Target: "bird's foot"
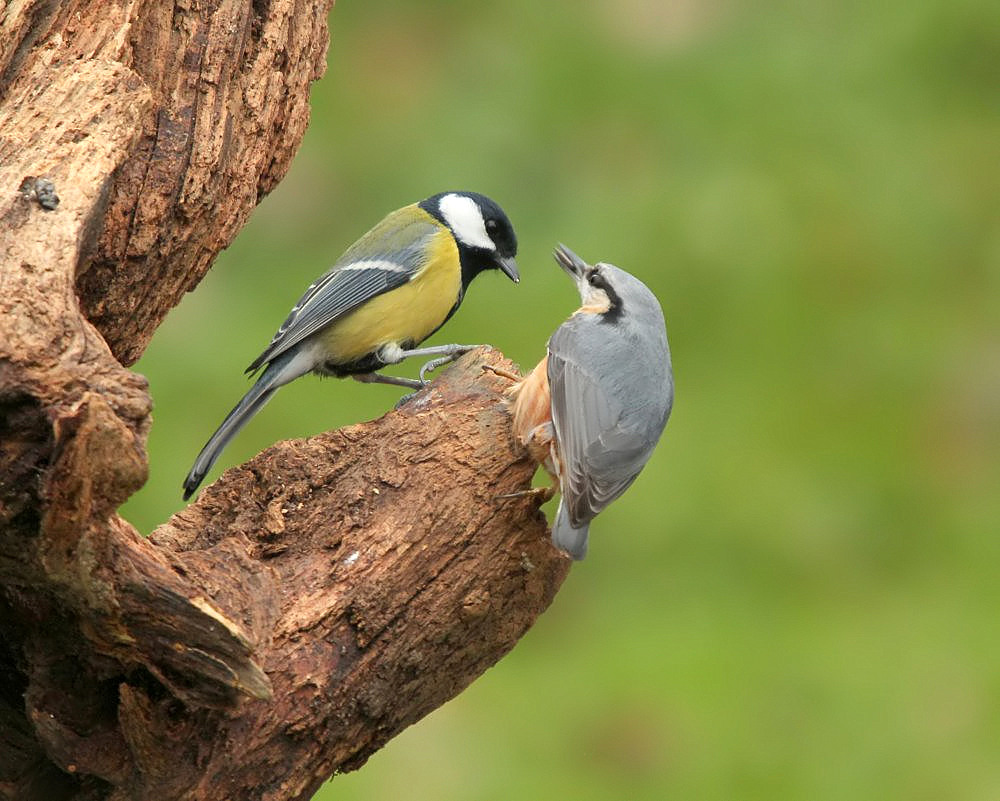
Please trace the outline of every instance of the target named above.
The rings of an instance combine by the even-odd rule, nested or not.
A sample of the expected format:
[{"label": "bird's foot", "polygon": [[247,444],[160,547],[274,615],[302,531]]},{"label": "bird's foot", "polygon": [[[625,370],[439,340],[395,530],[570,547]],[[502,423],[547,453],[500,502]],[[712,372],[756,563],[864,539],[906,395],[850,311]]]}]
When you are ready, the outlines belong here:
[{"label": "bird's foot", "polygon": [[416,391],[407,393],[400,397],[398,401],[394,405],[394,410],[398,410],[400,409],[409,402],[417,397],[420,391]]},{"label": "bird's foot", "polygon": [[433,346],[398,351],[398,360],[404,359],[416,356],[447,356],[453,359],[477,348],[482,347],[482,345],[452,344]]},{"label": "bird's foot", "polygon": [[457,358],[457,355],[448,355],[436,358],[425,363],[420,369],[418,374],[421,382],[426,386],[427,380],[426,374],[435,370],[440,367],[453,361]]},{"label": "bird's foot", "polygon": [[538,463],[543,464],[553,456],[553,446],[555,442],[555,430],[552,422],[548,421],[533,428],[522,442],[530,457]]},{"label": "bird's foot", "polygon": [[455,360],[462,355],[483,346],[479,345],[449,344],[406,350],[398,350],[391,354],[380,356],[384,360],[391,357],[394,363],[415,356],[438,356],[422,366],[419,372],[421,387],[427,384],[426,374],[436,369]]},{"label": "bird's foot", "polygon": [[525,497],[530,497],[537,500],[539,505],[543,504],[554,497],[556,490],[555,486],[547,486],[543,487],[537,487],[506,494],[495,496],[496,501],[515,499]]}]

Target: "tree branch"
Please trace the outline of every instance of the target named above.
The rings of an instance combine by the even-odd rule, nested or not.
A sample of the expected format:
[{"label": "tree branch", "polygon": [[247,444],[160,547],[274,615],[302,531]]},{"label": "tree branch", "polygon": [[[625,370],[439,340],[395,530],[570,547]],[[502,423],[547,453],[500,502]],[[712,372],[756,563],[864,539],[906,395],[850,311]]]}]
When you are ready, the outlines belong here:
[{"label": "tree branch", "polygon": [[157,324],[239,230],[257,201],[285,173],[308,119],[307,90],[325,64],[327,0],[223,0],[167,5],[149,0],[28,0],[11,6],[0,22],[0,680],[0,796],[22,799],[307,798],[332,771],[355,768],[392,735],[457,693],[508,650],[551,600],[569,566],[546,539],[544,519],[528,499],[498,502],[495,497],[527,486],[535,466],[511,444],[499,378],[482,372],[481,363],[502,363],[494,351],[472,353],[402,408],[377,420],[298,442],[280,443],[224,477],[145,541],[114,511],[146,478],[145,442],[151,405],[144,379],[122,367],[138,358]]}]

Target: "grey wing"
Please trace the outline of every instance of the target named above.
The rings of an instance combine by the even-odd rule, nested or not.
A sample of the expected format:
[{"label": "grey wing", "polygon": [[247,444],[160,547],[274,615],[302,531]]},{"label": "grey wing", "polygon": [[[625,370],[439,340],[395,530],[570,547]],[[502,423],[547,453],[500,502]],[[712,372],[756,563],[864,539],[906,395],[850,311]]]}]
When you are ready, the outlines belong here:
[{"label": "grey wing", "polygon": [[439,233],[440,227],[431,219],[410,218],[400,222],[387,217],[347,251],[331,269],[314,281],[295,305],[264,351],[246,370],[251,373],[290,348],[376,296],[405,284],[427,263],[427,240]]},{"label": "grey wing", "polygon": [[605,384],[600,371],[611,365],[596,356],[593,348],[584,349],[578,335],[578,318],[573,318],[558,329],[549,342],[548,369],[552,414],[562,469],[561,490],[573,526],[577,527],[589,521],[626,490],[635,479],[650,455],[654,442],[623,418],[625,407],[620,396]]}]

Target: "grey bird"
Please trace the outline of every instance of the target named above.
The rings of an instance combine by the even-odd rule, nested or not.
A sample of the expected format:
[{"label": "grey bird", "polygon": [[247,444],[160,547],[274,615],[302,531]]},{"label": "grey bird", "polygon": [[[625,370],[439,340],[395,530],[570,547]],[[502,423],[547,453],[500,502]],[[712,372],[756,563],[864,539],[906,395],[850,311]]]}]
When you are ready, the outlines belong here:
[{"label": "grey bird", "polygon": [[[654,295],[638,278],[609,263],[588,264],[562,244],[553,255],[578,286],[582,305],[549,339],[546,357],[511,389],[514,434],[551,475],[562,493],[552,532],[553,543],[578,561],[587,555],[589,523],[631,485],[649,459],[665,427],[672,407],[674,391],[670,354],[662,308]],[[544,491],[550,498],[555,488]]]}]

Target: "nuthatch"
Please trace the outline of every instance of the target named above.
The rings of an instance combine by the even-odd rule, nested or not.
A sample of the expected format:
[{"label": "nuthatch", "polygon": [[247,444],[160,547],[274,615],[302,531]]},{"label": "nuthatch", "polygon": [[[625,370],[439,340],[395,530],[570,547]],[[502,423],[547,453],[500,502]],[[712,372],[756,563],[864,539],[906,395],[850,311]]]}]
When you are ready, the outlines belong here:
[{"label": "nuthatch", "polygon": [[630,274],[606,262],[590,266],[562,244],[555,251],[555,259],[577,283],[583,305],[557,329],[548,342],[547,356],[510,390],[514,434],[559,485],[561,497],[552,532],[553,543],[579,561],[587,554],[589,522],[629,487],[649,459],[665,427],[673,402],[673,376],[663,314],[657,299],[643,283]]},{"label": "nuthatch", "polygon": [[[307,289],[262,354],[248,367],[247,372],[264,371],[236,407],[227,416],[199,454],[183,484],[185,500],[193,494],[224,447],[281,386],[309,372],[325,375],[418,388],[423,385],[425,372],[476,346],[455,344],[421,348],[415,347],[442,326],[458,308],[471,281],[483,270],[500,269],[515,283],[520,280],[514,259],[518,247],[510,219],[494,201],[475,192],[445,192],[392,212],[349,248],[336,263]],[[419,381],[382,375],[376,371],[412,356],[443,356],[422,366]]]}]

